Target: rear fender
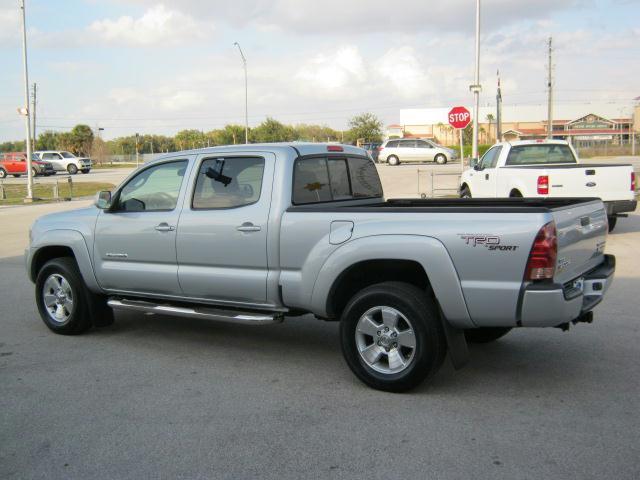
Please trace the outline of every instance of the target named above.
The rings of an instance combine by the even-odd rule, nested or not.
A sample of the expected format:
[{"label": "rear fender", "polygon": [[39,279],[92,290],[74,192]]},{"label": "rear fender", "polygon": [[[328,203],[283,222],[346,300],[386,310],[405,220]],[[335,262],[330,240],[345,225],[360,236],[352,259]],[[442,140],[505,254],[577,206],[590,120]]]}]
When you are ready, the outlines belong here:
[{"label": "rear fender", "polygon": [[336,250],[329,256],[319,271],[311,296],[311,311],[321,317],[327,316],[327,301],[333,285],[342,273],[354,264],[369,260],[402,260],[417,261],[425,270],[445,318],[456,328],[471,328],[475,326],[471,320],[462,291],[460,281],[452,261],[444,245],[436,238],[414,235],[379,235],[356,239],[347,243]]}]

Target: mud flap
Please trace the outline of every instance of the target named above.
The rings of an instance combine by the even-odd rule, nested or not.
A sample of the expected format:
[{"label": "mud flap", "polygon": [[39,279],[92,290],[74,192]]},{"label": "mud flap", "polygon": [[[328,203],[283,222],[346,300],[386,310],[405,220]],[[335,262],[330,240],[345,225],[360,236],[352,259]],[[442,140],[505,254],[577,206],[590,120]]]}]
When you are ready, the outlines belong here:
[{"label": "mud flap", "polygon": [[449,354],[453,366],[456,370],[460,369],[468,363],[469,359],[469,355],[467,343],[464,333],[464,330],[454,328],[449,323],[441,314],[441,319],[448,347]]}]

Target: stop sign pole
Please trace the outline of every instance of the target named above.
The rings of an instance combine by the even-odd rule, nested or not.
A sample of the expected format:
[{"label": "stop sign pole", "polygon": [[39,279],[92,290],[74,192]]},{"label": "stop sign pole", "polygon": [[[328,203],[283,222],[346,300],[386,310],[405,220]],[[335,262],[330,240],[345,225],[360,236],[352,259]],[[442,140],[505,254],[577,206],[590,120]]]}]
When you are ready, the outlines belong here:
[{"label": "stop sign pole", "polygon": [[469,111],[463,106],[458,106],[453,108],[449,111],[448,118],[449,124],[455,129],[459,130],[460,151],[461,171],[462,173],[464,170],[463,138],[463,131],[469,124],[471,120],[471,115]]}]

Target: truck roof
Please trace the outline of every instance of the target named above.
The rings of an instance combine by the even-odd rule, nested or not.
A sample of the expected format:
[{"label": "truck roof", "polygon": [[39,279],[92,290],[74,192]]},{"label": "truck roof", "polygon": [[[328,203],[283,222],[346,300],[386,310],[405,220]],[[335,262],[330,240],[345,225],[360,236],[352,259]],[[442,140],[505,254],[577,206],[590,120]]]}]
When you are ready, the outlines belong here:
[{"label": "truck roof", "polygon": [[570,144],[566,140],[546,139],[540,139],[536,140],[530,140],[506,141],[498,144],[505,144],[513,146],[528,145],[547,144],[551,144],[568,145]]},{"label": "truck roof", "polygon": [[202,148],[164,154],[154,160],[159,160],[180,154],[214,154],[222,152],[245,151],[278,151],[293,149],[297,151],[300,156],[322,154],[335,151],[353,155],[368,156],[367,151],[364,149],[350,145],[331,143],[291,142],[280,142],[276,143],[257,143],[230,145]]}]

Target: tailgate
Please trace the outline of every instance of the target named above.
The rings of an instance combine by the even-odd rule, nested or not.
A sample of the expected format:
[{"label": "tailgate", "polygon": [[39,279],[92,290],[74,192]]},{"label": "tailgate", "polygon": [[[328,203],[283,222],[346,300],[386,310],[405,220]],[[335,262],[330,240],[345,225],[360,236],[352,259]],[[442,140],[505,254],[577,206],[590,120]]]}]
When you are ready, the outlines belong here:
[{"label": "tailgate", "polygon": [[556,224],[558,240],[558,254],[555,281],[561,283],[576,279],[602,262],[608,226],[605,207],[601,201],[596,200],[578,204],[567,207],[563,207],[551,210]]},{"label": "tailgate", "polygon": [[623,200],[633,200],[633,193],[630,188],[632,167],[627,165],[607,166],[590,166],[584,163],[581,168],[553,169],[548,169],[549,181],[549,196],[560,197],[597,197],[604,201]]}]

